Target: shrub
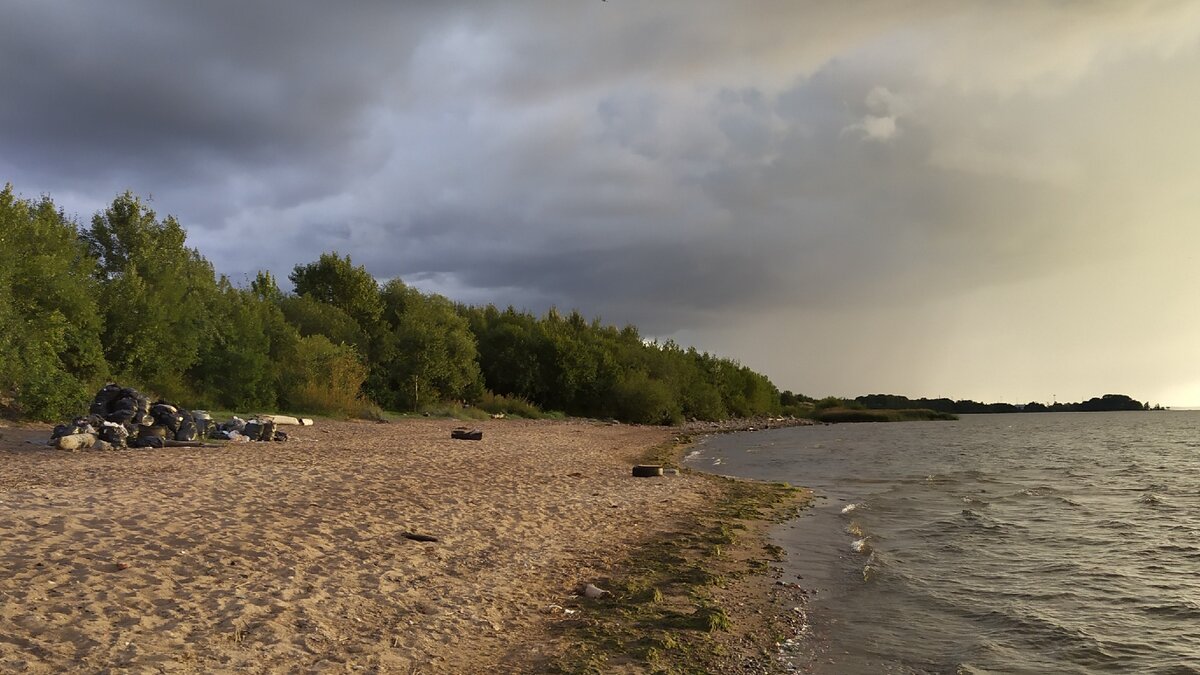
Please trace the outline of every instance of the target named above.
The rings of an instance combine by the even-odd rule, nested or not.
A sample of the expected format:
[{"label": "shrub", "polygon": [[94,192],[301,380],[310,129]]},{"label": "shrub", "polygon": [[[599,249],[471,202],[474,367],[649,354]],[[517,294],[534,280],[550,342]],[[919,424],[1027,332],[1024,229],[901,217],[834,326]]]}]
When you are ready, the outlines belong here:
[{"label": "shrub", "polygon": [[678,424],[682,419],[681,411],[669,386],[662,381],[652,379],[643,372],[634,371],[619,382],[615,388],[615,405],[618,418],[624,421],[637,423],[671,425]]},{"label": "shrub", "polygon": [[541,410],[535,405],[523,397],[515,395],[507,396],[495,394],[491,392],[485,392],[478,402],[477,407],[491,414],[496,414],[533,419],[538,419],[544,416]]},{"label": "shrub", "polygon": [[489,418],[490,414],[480,408],[464,405],[458,402],[442,402],[444,403],[423,406],[420,411],[424,415],[435,417],[446,417],[461,420],[481,420]]},{"label": "shrub", "polygon": [[300,339],[296,347],[296,358],[290,363],[291,367],[284,377],[284,397],[286,405],[293,410],[344,416],[349,416],[361,411],[363,402],[359,392],[368,370],[361,362],[355,349],[347,345],[336,345],[323,335],[313,335]]}]

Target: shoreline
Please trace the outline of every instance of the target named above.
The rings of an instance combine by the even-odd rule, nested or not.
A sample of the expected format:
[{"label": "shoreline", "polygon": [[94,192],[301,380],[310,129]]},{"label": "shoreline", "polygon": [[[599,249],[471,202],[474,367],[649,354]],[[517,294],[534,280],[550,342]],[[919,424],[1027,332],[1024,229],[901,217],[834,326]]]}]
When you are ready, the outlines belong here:
[{"label": "shoreline", "polygon": [[[267,672],[357,666],[405,672],[526,672],[563,667],[580,629],[601,621],[621,590],[595,604],[577,594],[582,583],[613,584],[628,567],[667,542],[684,542],[703,557],[674,568],[702,579],[704,613],[698,615],[667,590],[658,609],[715,622],[713,632],[676,628],[697,638],[678,654],[717,672],[771,672],[742,667],[755,658],[768,668],[776,637],[787,631],[770,614],[795,601],[793,589],[774,585],[765,534],[787,499],[799,504],[799,491],[693,471],[652,479],[631,478],[628,468],[651,455],[670,456],[677,466],[691,439],[681,428],[614,425],[589,421],[498,420],[481,423],[483,442],[450,440],[455,420],[423,419],[388,424],[322,421],[285,443],[241,444],[235,447],[68,453],[25,443],[48,437],[49,426],[24,424],[0,427],[0,534],[8,544],[0,554],[0,634],[18,637],[0,643],[0,667],[37,673],[116,666],[186,673],[254,666]],[[406,542],[405,531],[435,535],[438,543]],[[673,655],[667,647],[648,654],[667,664]]]}]

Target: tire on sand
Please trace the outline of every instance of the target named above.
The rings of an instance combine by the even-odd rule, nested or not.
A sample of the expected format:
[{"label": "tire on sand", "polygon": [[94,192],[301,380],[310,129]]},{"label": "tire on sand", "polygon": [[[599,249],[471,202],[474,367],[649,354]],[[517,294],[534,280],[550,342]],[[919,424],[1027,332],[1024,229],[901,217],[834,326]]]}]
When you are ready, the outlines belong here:
[{"label": "tire on sand", "polygon": [[632,470],[632,475],[635,477],[648,477],[663,476],[663,467],[659,465],[635,465]]}]

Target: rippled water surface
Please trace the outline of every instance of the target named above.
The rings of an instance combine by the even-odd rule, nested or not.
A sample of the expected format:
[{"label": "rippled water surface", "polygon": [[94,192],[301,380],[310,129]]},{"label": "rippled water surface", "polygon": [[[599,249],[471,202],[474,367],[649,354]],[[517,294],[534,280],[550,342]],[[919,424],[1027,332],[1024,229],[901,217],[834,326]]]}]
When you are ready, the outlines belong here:
[{"label": "rippled water surface", "polygon": [[813,591],[806,634],[788,656],[800,670],[822,673],[1094,673],[1200,673],[1200,411],[965,416],[961,421],[821,426],[712,437],[704,441],[688,462],[694,467],[728,475],[785,481],[815,489],[818,506],[776,531],[777,542],[789,551],[784,576]]}]

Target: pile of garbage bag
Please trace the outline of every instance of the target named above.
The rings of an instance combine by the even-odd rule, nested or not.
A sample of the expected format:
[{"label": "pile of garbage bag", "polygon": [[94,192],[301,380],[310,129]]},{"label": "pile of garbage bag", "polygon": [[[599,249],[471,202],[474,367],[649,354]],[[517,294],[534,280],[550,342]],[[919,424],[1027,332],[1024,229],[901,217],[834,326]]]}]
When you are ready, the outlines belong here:
[{"label": "pile of garbage bag", "polygon": [[109,383],[97,393],[90,406],[88,415],[74,419],[71,423],[55,426],[49,443],[64,450],[97,449],[197,446],[202,439],[242,441],[286,441],[287,433],[277,430],[273,421],[254,419],[247,421],[237,417],[218,425],[206,411],[185,409],[163,400],[153,401],[135,389]]}]

